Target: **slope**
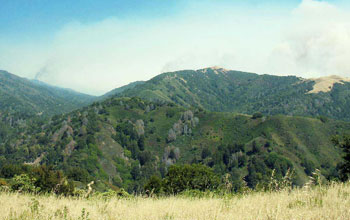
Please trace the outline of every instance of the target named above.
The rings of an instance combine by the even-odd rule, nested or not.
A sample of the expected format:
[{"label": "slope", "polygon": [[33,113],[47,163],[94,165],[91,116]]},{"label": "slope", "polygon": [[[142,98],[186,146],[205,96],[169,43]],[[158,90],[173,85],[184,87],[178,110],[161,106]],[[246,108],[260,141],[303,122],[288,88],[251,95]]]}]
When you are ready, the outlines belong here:
[{"label": "slope", "polygon": [[71,90],[54,87],[38,81],[31,81],[27,79],[16,76],[5,71],[0,71],[0,111],[13,114],[18,113],[24,115],[31,115],[36,114],[50,116],[70,111],[91,103],[94,97],[76,92]]}]

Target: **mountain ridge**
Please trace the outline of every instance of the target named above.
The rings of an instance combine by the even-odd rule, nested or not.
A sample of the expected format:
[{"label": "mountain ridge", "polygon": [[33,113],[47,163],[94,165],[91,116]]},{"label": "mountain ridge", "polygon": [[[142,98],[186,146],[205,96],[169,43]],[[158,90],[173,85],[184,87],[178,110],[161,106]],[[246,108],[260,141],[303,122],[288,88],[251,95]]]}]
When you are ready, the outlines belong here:
[{"label": "mountain ridge", "polygon": [[[305,79],[301,77],[293,76],[280,76],[264,74],[262,75],[238,71],[227,70],[219,67],[194,70],[186,70],[163,73],[141,84],[117,94],[118,97],[131,97],[135,96],[151,100],[158,100],[176,103],[186,107],[194,106],[203,108],[211,111],[243,113],[252,114],[256,112],[261,112],[265,114],[272,115],[280,114],[302,116],[325,116],[337,119],[346,120],[350,120],[350,114],[347,110],[350,106],[350,83],[342,78],[325,78],[318,82],[319,79]],[[314,88],[321,84],[326,84],[326,91],[322,90],[315,92]]]}]

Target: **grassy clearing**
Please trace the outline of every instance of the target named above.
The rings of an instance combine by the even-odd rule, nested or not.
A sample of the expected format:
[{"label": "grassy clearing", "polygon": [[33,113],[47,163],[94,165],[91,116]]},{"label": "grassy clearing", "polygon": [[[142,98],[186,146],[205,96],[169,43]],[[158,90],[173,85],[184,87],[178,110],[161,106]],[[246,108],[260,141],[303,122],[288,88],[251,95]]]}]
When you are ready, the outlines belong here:
[{"label": "grassy clearing", "polygon": [[127,199],[123,199],[113,198],[105,199],[93,197],[88,199],[80,198],[70,198],[50,196],[39,196],[10,193],[4,192],[0,193],[0,219],[120,219],[124,220],[131,219],[153,219],[151,220],[162,219],[257,219],[339,219],[343,220],[350,219],[350,183],[340,184],[337,183],[311,189],[302,188],[290,191],[286,190],[278,192],[254,192],[243,195],[231,195],[220,197],[215,196],[203,198],[197,198],[185,196],[158,198],[152,198],[134,197]]}]

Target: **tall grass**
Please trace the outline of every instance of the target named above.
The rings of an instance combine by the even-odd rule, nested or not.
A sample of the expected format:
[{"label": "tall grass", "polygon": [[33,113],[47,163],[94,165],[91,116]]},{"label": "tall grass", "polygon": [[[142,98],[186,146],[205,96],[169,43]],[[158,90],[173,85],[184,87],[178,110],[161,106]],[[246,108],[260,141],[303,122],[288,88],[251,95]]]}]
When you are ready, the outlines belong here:
[{"label": "tall grass", "polygon": [[203,197],[190,196],[186,194],[174,197],[162,197],[156,198],[134,197],[125,198],[92,196],[88,198],[74,197],[59,197],[51,195],[35,195],[4,192],[0,192],[0,219],[116,219],[127,220],[148,219],[152,220],[169,219],[259,219],[336,219],[343,220],[350,219],[350,183],[331,183],[327,185],[320,185],[295,189],[287,188],[279,190],[252,192],[234,195],[230,194],[218,196],[210,193]]}]

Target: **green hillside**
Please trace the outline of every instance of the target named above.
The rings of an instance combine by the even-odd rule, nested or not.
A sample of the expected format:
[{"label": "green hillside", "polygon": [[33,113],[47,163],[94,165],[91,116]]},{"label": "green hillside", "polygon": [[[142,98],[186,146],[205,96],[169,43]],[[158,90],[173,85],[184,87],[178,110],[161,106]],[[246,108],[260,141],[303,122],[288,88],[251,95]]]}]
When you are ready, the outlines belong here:
[{"label": "green hillside", "polygon": [[[302,184],[315,168],[319,168],[326,179],[336,175],[336,165],[340,159],[339,150],[334,147],[331,141],[332,136],[349,131],[350,123],[323,118],[317,119],[302,117],[249,115],[230,113],[216,113],[194,108],[184,108],[171,103],[145,101],[138,98],[111,98],[100,103],[96,103],[68,114],[55,116],[49,121],[34,121],[30,124],[13,126],[7,133],[0,145],[0,167],[6,167],[5,164],[21,164],[25,163],[54,165],[57,169],[63,169],[70,178],[82,183],[97,179],[97,188],[102,190],[108,187],[118,186],[134,192],[142,191],[143,186],[149,177],[153,175],[165,176],[167,167],[172,164],[193,163],[202,163],[212,167],[219,175],[229,174],[236,190],[242,186],[244,179],[251,188],[265,184],[269,179],[274,168],[277,176],[281,177],[290,169],[296,172],[294,184]],[[3,124],[9,123],[3,120]]]},{"label": "green hillside", "polygon": [[31,81],[27,79],[16,76],[5,71],[0,71],[0,112],[12,114],[31,115],[35,114],[47,116],[69,112],[80,107],[90,104],[93,101],[94,97],[76,92],[72,90],[55,87],[46,84],[38,81]]},{"label": "green hillside", "polygon": [[137,86],[140,85],[141,85],[145,82],[143,81],[135,81],[137,82],[133,82],[128,84],[124,86],[119,87],[97,98],[100,100],[106,99],[117,95],[125,91],[125,90],[132,89]]},{"label": "green hillside", "polygon": [[294,76],[284,76],[262,75],[257,74],[226,70],[218,68],[207,68],[195,71],[193,70],[187,70],[161,74],[146,82],[133,88],[128,89],[117,95],[119,96],[132,97],[136,96],[150,100],[159,100],[176,103],[185,107],[196,106],[210,111],[229,112],[251,114],[258,112],[268,115],[276,115],[278,114],[300,116],[325,116],[342,120],[350,120],[350,84],[349,82],[339,83],[335,84],[330,92],[309,93],[313,88],[315,81],[309,80]]}]

